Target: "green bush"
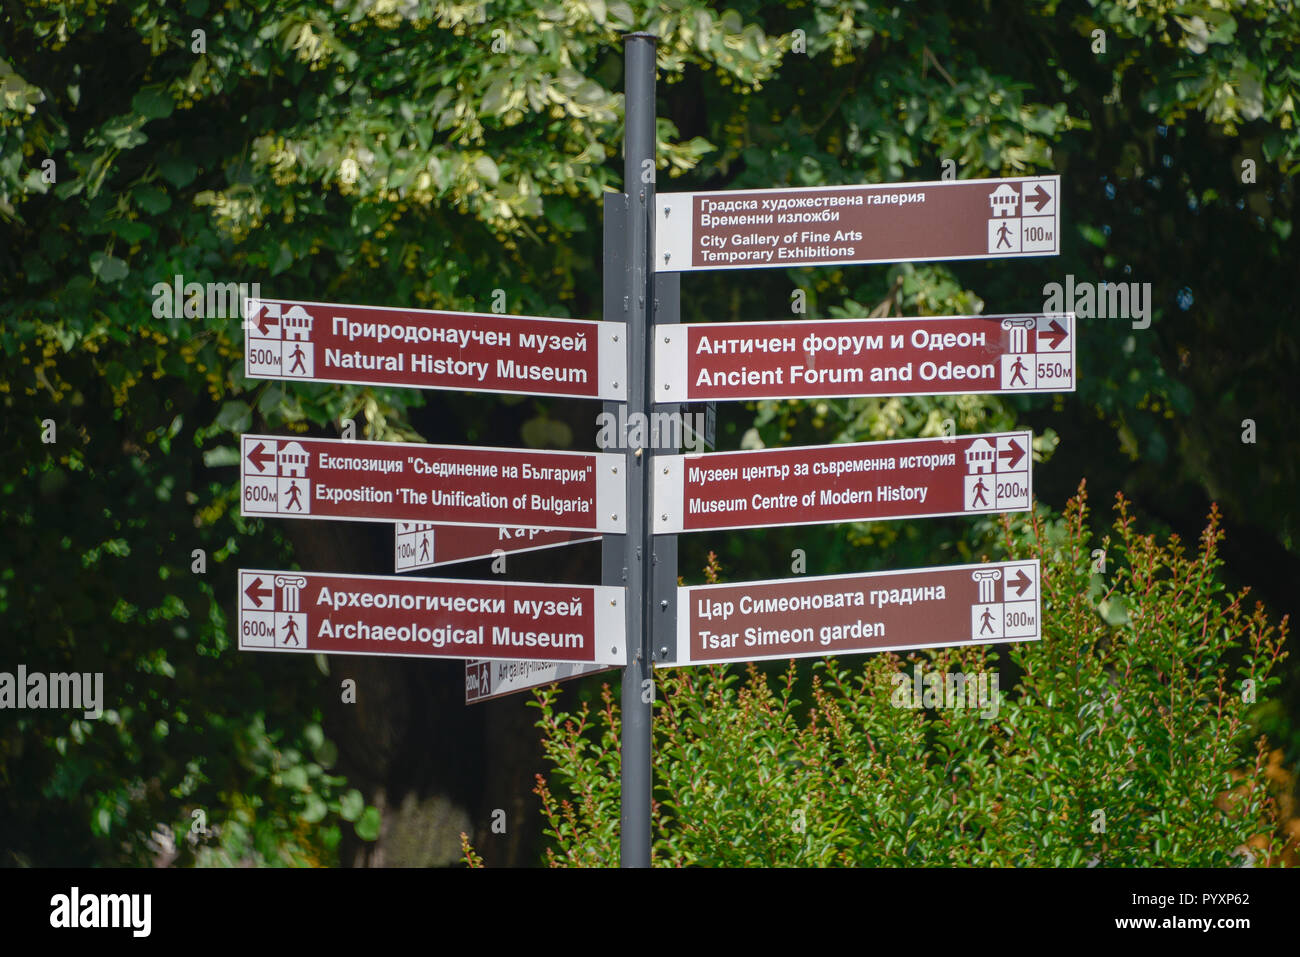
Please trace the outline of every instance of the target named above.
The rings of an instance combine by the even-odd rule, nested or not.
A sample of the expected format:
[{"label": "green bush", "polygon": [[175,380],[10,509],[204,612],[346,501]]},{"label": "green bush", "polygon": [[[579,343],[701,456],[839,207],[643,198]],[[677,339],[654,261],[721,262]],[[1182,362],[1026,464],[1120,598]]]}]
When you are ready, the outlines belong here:
[{"label": "green bush", "polygon": [[[1251,861],[1277,862],[1283,844],[1266,778],[1266,743],[1252,723],[1252,709],[1274,685],[1289,622],[1271,626],[1261,605],[1245,610],[1246,591],[1228,595],[1218,578],[1219,517],[1213,509],[1197,549],[1188,556],[1175,535],[1163,544],[1136,532],[1125,500],[1118,499],[1112,533],[1093,543],[1084,488],[1061,515],[1004,518],[1003,558],[1042,560],[1043,639],[1039,642],[940,649],[903,658],[885,653],[844,662],[813,660],[810,702],[797,701],[798,665],[771,680],[750,664],[743,682],[737,667],[682,668],[660,672],[655,719],[654,863],[661,866],[969,865],[988,866],[1224,866],[1243,863],[1244,846],[1254,837]],[[546,755],[556,770],[537,784],[554,866],[618,864],[619,712],[606,685],[603,709],[563,712],[554,686],[537,694]],[[1001,674],[1000,707],[923,709],[894,706],[917,665],[928,671]]]}]

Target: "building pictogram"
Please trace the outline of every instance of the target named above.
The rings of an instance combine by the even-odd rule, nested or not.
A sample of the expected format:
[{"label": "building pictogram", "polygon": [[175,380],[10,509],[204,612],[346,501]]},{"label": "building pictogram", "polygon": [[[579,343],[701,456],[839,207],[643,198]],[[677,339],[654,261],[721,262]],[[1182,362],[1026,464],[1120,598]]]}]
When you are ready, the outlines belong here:
[{"label": "building pictogram", "polygon": [[979,584],[979,602],[995,602],[996,589],[994,584],[1003,577],[1000,569],[991,569],[972,572],[972,578]]},{"label": "building pictogram", "polygon": [[996,449],[987,439],[980,438],[972,442],[965,452],[965,457],[967,472],[971,474],[987,474],[993,472]]},{"label": "building pictogram", "polygon": [[1018,193],[1012,185],[1002,184],[991,192],[989,199],[993,217],[1014,217],[1018,209],[1020,198]]},{"label": "building pictogram", "polygon": [[306,342],[311,340],[313,317],[308,314],[302,306],[294,304],[282,318],[283,338],[287,341],[297,341]]},{"label": "building pictogram", "polygon": [[306,579],[300,576],[288,576],[278,575],[275,580],[276,586],[281,589],[280,610],[288,612],[298,612],[300,608],[299,594],[301,590],[306,584]]},{"label": "building pictogram", "polygon": [[297,442],[288,442],[281,447],[278,453],[278,462],[279,474],[283,477],[290,477],[305,478],[309,456],[301,444]]}]

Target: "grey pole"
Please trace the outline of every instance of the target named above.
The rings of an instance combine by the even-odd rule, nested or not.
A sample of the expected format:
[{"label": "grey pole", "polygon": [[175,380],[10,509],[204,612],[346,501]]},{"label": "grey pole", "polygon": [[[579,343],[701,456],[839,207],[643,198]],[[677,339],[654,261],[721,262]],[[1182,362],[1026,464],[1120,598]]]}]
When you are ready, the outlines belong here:
[{"label": "grey pole", "polygon": [[[621,704],[622,714],[620,863],[625,868],[650,866],[652,773],[651,769],[653,669],[650,646],[653,590],[653,539],[650,513],[652,450],[648,448],[627,448],[626,464],[627,488],[627,663],[623,675]],[[624,187],[627,198],[625,298],[628,367],[627,400],[628,422],[649,422],[651,409],[650,354],[652,329],[649,318],[654,296],[653,229],[654,179],[656,148],[655,124],[656,36],[633,32],[624,36],[625,94]]]}]

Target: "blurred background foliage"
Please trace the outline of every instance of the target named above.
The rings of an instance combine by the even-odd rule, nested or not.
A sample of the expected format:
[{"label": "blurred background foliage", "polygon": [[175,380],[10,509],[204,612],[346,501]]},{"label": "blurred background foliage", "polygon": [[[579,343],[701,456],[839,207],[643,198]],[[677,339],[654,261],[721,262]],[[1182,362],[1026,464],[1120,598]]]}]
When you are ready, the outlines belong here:
[{"label": "blurred background foliage", "polygon": [[[0,3],[0,392],[4,405],[0,501],[0,669],[104,671],[109,712],[97,723],[59,712],[0,712],[0,853],[6,863],[240,862],[306,864],[359,861],[348,846],[389,847],[388,861],[441,826],[383,811],[441,793],[459,809],[489,860],[534,861],[535,839],[491,843],[489,809],[535,801],[517,782],[541,768],[535,737],[513,752],[488,746],[525,712],[519,700],[479,705],[457,750],[401,780],[358,756],[421,749],[428,727],[343,710],[328,663],[232,652],[229,625],[237,565],[391,572],[391,529],[349,525],[345,568],[304,523],[245,521],[237,513],[234,435],[248,429],[336,434],[341,417],[355,418],[369,437],[512,446],[541,438],[594,448],[595,408],[587,402],[245,380],[238,315],[169,314],[159,283],[258,283],[266,296],[486,312],[497,288],[514,314],[599,317],[601,192],[621,188],[621,33],[633,27],[660,35],[659,189],[678,190],[921,180],[1061,172],[1064,246],[1060,257],[993,262],[703,273],[682,279],[684,322],[789,317],[792,290],[806,291],[809,318],[1042,309],[1046,282],[1151,282],[1151,328],[1115,319],[1081,321],[1078,392],[1061,396],[907,398],[721,405],[719,449],[913,436],[1030,426],[1036,431],[1036,492],[1047,510],[1060,509],[1082,475],[1099,501],[1122,489],[1144,526],[1193,538],[1213,500],[1222,508],[1224,581],[1255,586],[1275,616],[1296,609],[1297,311],[1285,284],[1294,270],[1300,18],[1293,3],[1027,2],[908,4],[854,0],[699,2],[432,3],[426,0]],[[685,535],[680,568],[701,568],[712,549],[735,580],[789,575],[791,551],[804,548],[811,575],[978,559],[996,547],[994,518]],[[454,663],[379,662],[392,715],[428,699],[460,709]],[[1254,712],[1293,769],[1299,757],[1300,674],[1294,666]],[[596,581],[599,551],[581,545],[511,564],[511,577]],[[512,779],[489,767],[488,751],[518,771]]]},{"label": "blurred background foliage", "polygon": [[[957,646],[899,655],[883,653],[849,665],[832,657],[794,662],[776,674],[724,665],[664,670],[655,723],[657,770],[653,839],[657,866],[878,866],[1209,867],[1295,865],[1300,833],[1280,755],[1254,727],[1244,681],[1262,694],[1274,686],[1288,626],[1272,627],[1261,604],[1225,590],[1218,578],[1221,529],[1213,510],[1197,547],[1138,533],[1126,500],[1118,496],[1111,532],[1094,534],[1083,485],[1058,518],[1038,512],[1001,521],[1000,558],[1040,560],[1043,640],[1009,646]],[[620,711],[607,684],[599,709],[561,705],[554,687],[536,693],[551,775],[537,778],[551,866],[616,866]],[[1089,559],[1095,545],[1108,554],[1104,573]],[[1013,690],[994,684],[989,674],[1018,677]]]}]

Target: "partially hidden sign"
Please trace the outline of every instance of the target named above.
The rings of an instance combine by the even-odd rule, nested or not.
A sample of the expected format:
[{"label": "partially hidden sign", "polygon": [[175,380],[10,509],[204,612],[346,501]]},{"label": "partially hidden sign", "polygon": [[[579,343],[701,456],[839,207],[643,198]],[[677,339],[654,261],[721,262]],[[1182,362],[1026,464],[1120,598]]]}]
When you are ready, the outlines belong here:
[{"label": "partially hidden sign", "polygon": [[466,685],[465,690],[465,704],[471,704],[596,673],[614,670],[616,665],[592,665],[539,661],[502,661],[470,660],[465,662]]},{"label": "partially hidden sign", "polygon": [[625,525],[623,454],[563,452],[305,438],[246,434],[241,436],[241,508],[243,515],[362,521],[420,521],[496,527],[503,525],[596,532],[623,532]]},{"label": "partially hidden sign", "polygon": [[239,570],[239,646],[241,650],[507,660],[538,660],[610,665],[625,662],[624,588],[608,586],[554,585],[261,570]]},{"label": "partially hidden sign", "polygon": [[1031,500],[1032,435],[1027,431],[1006,433],[660,457],[655,460],[653,517],[655,535],[700,530],[770,527],[1028,510]]},{"label": "partially hidden sign", "polygon": [[839,397],[1074,391],[1075,385],[1074,315],[1015,315],[690,324],[657,328],[655,339],[655,400],[661,402]]},{"label": "partially hidden sign", "polygon": [[886,572],[764,581],[679,588],[678,659],[666,666],[909,650],[923,648],[1038,640],[1041,636],[1041,568],[1036,560],[963,565]]},{"label": "partially hidden sign", "polygon": [[247,377],[517,394],[626,399],[625,344],[617,341],[621,323],[492,314],[450,312],[252,298],[245,303],[245,373]]},{"label": "partially hidden sign", "polygon": [[1059,176],[1049,176],[872,185],[855,185],[656,194],[656,271],[675,272],[694,270],[836,265],[1056,255],[1060,249]]},{"label": "partially hidden sign", "polygon": [[394,567],[397,572],[409,571],[466,561],[491,557],[499,552],[513,554],[584,542],[600,540],[601,536],[587,532],[519,527],[481,527],[446,525],[421,522],[398,522],[395,527],[395,544]]}]

